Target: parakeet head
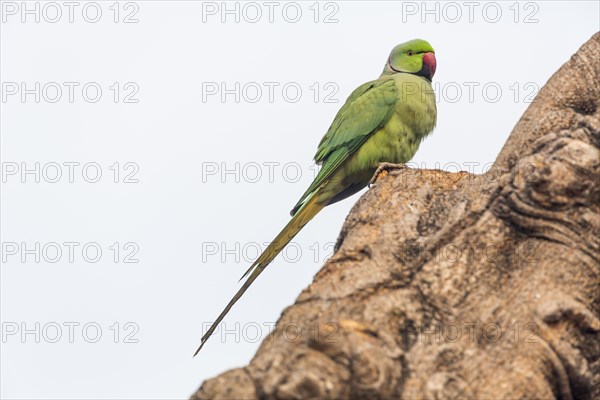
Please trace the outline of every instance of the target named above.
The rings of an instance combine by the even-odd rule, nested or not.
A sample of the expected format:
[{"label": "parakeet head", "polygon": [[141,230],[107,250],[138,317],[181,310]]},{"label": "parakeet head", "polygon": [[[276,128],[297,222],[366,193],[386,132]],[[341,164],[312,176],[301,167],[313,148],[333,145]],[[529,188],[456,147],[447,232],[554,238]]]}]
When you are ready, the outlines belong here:
[{"label": "parakeet head", "polygon": [[406,73],[411,73],[417,75],[422,76],[431,81],[436,69],[436,59],[434,54],[434,50],[427,41],[419,39],[416,39],[397,45],[391,52],[386,65],[382,74],[393,74],[401,72]]}]

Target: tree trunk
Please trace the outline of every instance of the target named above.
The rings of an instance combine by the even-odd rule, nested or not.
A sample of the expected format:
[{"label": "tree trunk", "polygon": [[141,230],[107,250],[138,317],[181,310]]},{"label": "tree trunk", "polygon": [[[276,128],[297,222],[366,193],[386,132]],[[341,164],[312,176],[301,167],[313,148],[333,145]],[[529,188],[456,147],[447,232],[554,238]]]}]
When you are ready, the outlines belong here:
[{"label": "tree trunk", "polygon": [[284,311],[273,333],[264,341],[248,367],[234,369],[205,382],[192,399],[236,398],[329,399],[422,399],[487,398],[600,399],[600,215],[600,69],[600,33],[596,34],[550,79],[514,129],[491,170],[483,175],[403,168],[380,175],[376,185],[359,200],[345,221],[335,252],[293,305]]}]

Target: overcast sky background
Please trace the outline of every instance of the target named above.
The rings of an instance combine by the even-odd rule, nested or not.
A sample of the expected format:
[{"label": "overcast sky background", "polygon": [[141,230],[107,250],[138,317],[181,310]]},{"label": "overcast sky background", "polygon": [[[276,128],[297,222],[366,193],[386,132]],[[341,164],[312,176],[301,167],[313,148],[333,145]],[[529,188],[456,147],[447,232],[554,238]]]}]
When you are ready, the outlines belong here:
[{"label": "overcast sky background", "polygon": [[[288,213],[315,175],[312,159],[316,146],[348,94],[361,83],[377,78],[393,45],[417,37],[427,39],[435,47],[438,66],[434,80],[439,97],[437,130],[422,145],[414,161],[421,167],[484,172],[500,151],[511,130],[539,88],[599,27],[599,2],[554,1],[478,3],[470,17],[467,3],[427,3],[433,13],[424,15],[421,2],[383,2],[277,3],[270,22],[268,5],[237,3],[238,13],[222,15],[221,2],[164,1],[78,3],[70,23],[68,7],[58,2],[62,16],[57,22],[56,7],[38,2],[40,21],[32,14],[23,14],[21,2],[3,2],[0,46],[2,93],[0,118],[2,171],[1,214],[2,256],[0,306],[2,325],[0,395],[7,399],[161,399],[186,398],[207,378],[248,362],[283,310],[306,287],[329,254],[344,220],[359,194],[326,209],[298,235],[285,257],[279,256],[226,318],[227,337],[216,334],[195,359],[191,357],[204,331],[238,288],[238,279],[258,252],[288,222]],[[24,168],[35,170],[37,162],[39,174],[22,174]],[[231,89],[223,99],[221,89]]]}]

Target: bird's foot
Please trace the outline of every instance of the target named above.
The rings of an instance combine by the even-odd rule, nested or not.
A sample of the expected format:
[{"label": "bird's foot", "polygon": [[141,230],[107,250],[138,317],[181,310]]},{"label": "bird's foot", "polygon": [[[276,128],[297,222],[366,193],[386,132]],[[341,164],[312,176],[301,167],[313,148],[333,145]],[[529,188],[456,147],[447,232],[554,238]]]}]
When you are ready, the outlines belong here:
[{"label": "bird's foot", "polygon": [[386,162],[384,162],[379,164],[377,169],[369,182],[368,187],[370,188],[376,183],[378,179],[387,176],[391,170],[402,169],[406,168],[405,164],[397,164]]}]

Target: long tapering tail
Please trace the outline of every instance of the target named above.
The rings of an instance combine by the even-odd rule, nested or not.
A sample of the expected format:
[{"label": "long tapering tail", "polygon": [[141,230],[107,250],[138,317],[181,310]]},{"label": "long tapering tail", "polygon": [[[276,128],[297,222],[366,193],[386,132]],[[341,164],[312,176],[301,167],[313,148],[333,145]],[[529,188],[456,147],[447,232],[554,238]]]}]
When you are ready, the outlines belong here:
[{"label": "long tapering tail", "polygon": [[201,344],[194,354],[195,357],[209,338],[214,332],[220,323],[234,305],[266,267],[279,253],[296,235],[317,213],[325,207],[326,203],[317,203],[318,189],[308,198],[288,223],[245,273],[240,280],[247,276],[247,279],[201,339]]}]

